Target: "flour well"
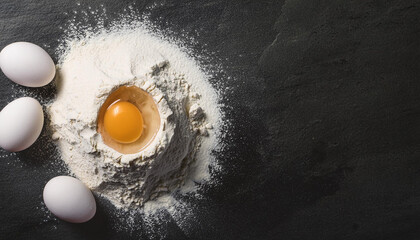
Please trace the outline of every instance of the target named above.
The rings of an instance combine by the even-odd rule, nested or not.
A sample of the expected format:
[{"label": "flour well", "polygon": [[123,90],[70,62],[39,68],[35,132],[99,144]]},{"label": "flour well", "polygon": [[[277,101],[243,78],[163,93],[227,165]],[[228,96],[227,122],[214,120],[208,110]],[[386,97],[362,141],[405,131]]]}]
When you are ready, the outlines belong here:
[{"label": "flour well", "polygon": [[[54,132],[53,137],[57,142],[62,157],[72,173],[94,191],[108,199],[118,208],[131,208],[142,205],[148,201],[162,196],[166,198],[176,189],[186,192],[194,190],[195,182],[201,182],[209,178],[208,168],[212,163],[211,151],[217,148],[218,138],[220,134],[221,115],[217,100],[218,96],[207,80],[208,76],[200,69],[194,60],[176,46],[152,34],[146,29],[139,25],[134,28],[122,26],[82,37],[69,41],[59,63],[57,75],[57,97],[47,108],[51,121],[51,126]],[[104,144],[100,135],[96,131],[96,119],[99,108],[112,91],[123,85],[139,87],[151,94],[158,107],[161,118],[160,129],[152,143],[141,152],[134,154],[121,154]]]}]

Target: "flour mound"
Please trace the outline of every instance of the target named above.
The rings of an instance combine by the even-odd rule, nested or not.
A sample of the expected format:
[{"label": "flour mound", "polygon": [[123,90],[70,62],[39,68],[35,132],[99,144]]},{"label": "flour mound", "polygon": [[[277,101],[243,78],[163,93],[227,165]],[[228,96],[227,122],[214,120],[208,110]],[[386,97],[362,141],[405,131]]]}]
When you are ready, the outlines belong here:
[{"label": "flour mound", "polygon": [[[221,115],[217,100],[217,94],[208,82],[206,74],[202,72],[194,60],[176,46],[155,36],[142,27],[126,28],[122,26],[111,31],[104,31],[69,41],[59,63],[57,74],[57,98],[46,107],[51,119],[51,127],[62,157],[72,173],[94,191],[108,199],[118,208],[130,208],[141,205],[148,201],[169,193],[176,189],[186,192],[194,190],[194,182],[201,182],[209,177],[208,169],[212,160],[211,151],[217,147]],[[158,107],[161,119],[160,129],[152,143],[141,152],[134,154],[122,154],[104,144],[100,135],[96,130],[96,120],[99,109],[111,92],[119,87],[125,85],[136,86],[150,93]]]}]

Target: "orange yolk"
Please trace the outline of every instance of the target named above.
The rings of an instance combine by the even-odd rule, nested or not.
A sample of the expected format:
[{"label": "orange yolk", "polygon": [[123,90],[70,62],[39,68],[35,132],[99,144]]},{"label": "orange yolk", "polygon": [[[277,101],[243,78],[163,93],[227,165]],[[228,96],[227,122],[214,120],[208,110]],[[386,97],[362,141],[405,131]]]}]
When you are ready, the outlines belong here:
[{"label": "orange yolk", "polygon": [[143,129],[143,118],[141,113],[137,107],[131,103],[122,101],[119,101],[109,106],[106,111],[104,117],[104,126],[105,130],[113,140],[122,143],[130,143],[134,142],[139,139],[142,133]]}]

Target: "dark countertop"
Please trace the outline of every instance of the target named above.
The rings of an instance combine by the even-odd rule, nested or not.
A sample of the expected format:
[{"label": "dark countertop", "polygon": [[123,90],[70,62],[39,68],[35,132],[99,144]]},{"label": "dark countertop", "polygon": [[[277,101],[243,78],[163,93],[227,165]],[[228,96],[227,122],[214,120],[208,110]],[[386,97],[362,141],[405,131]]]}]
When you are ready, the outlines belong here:
[{"label": "dark countertop", "polygon": [[[187,216],[182,227],[169,214],[162,223],[145,228],[141,218],[135,220],[140,227],[128,230],[123,227],[116,227],[115,212],[107,202],[98,197],[98,213],[92,221],[84,224],[70,224],[57,220],[46,211],[42,201],[42,188],[51,177],[67,173],[46,130],[32,148],[12,155],[0,149],[0,239],[306,239],[419,239],[420,232],[420,1],[341,0],[319,1],[300,0],[256,1],[239,0],[227,1],[182,0],[152,1],[97,1],[79,1],[80,5],[63,0],[51,1],[16,0],[0,3],[0,49],[14,41],[31,41],[43,47],[57,60],[54,51],[63,35],[62,28],[71,16],[63,13],[88,7],[106,9],[110,22],[131,4],[139,13],[147,13],[158,27],[180,39],[193,36],[197,43],[190,46],[195,53],[209,55],[202,63],[218,73],[211,81],[220,85],[227,118],[233,123],[224,140],[229,146],[218,156],[224,170],[216,175],[220,184],[205,187],[203,199],[182,199],[191,205],[193,216]],[[0,109],[17,96],[31,95],[45,102],[53,98],[53,85],[33,90],[18,86],[0,74]]]}]

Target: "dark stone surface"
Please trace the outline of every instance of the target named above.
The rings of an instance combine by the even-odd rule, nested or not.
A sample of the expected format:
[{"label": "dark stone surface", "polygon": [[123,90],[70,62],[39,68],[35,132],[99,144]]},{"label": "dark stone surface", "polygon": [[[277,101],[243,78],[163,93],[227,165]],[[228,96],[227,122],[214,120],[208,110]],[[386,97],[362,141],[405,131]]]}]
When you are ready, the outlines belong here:
[{"label": "dark stone surface", "polygon": [[[69,224],[55,219],[46,213],[41,196],[44,184],[52,177],[66,173],[45,129],[41,138],[28,150],[10,155],[0,149],[0,220],[0,239],[257,239],[418,239],[420,234],[420,63],[420,1],[341,0],[319,1],[302,0],[276,1],[216,1],[169,0],[165,1],[138,1],[134,6],[139,13],[149,13],[151,20],[161,29],[181,39],[186,36],[194,37],[197,43],[187,46],[199,54],[209,53],[209,58],[201,59],[204,65],[219,72],[211,81],[223,90],[222,100],[228,119],[234,123],[224,140],[230,145],[218,156],[224,170],[216,175],[221,185],[206,187],[204,199],[183,199],[193,205],[194,219],[187,220],[188,228],[178,226],[171,216],[151,233],[141,228],[129,231],[114,229],[112,206],[98,197],[98,213],[92,221],[84,224]],[[105,7],[110,21],[133,1],[81,1],[81,7],[69,1],[28,1],[18,0],[0,3],[1,48],[14,41],[30,41],[41,45],[57,60],[54,51],[63,32],[59,27],[64,26],[70,15],[62,14],[90,6],[95,9]],[[54,88],[27,89],[14,84],[0,74],[0,108],[22,94],[21,90],[46,102],[54,96]],[[159,3],[151,10],[146,7]]]}]

